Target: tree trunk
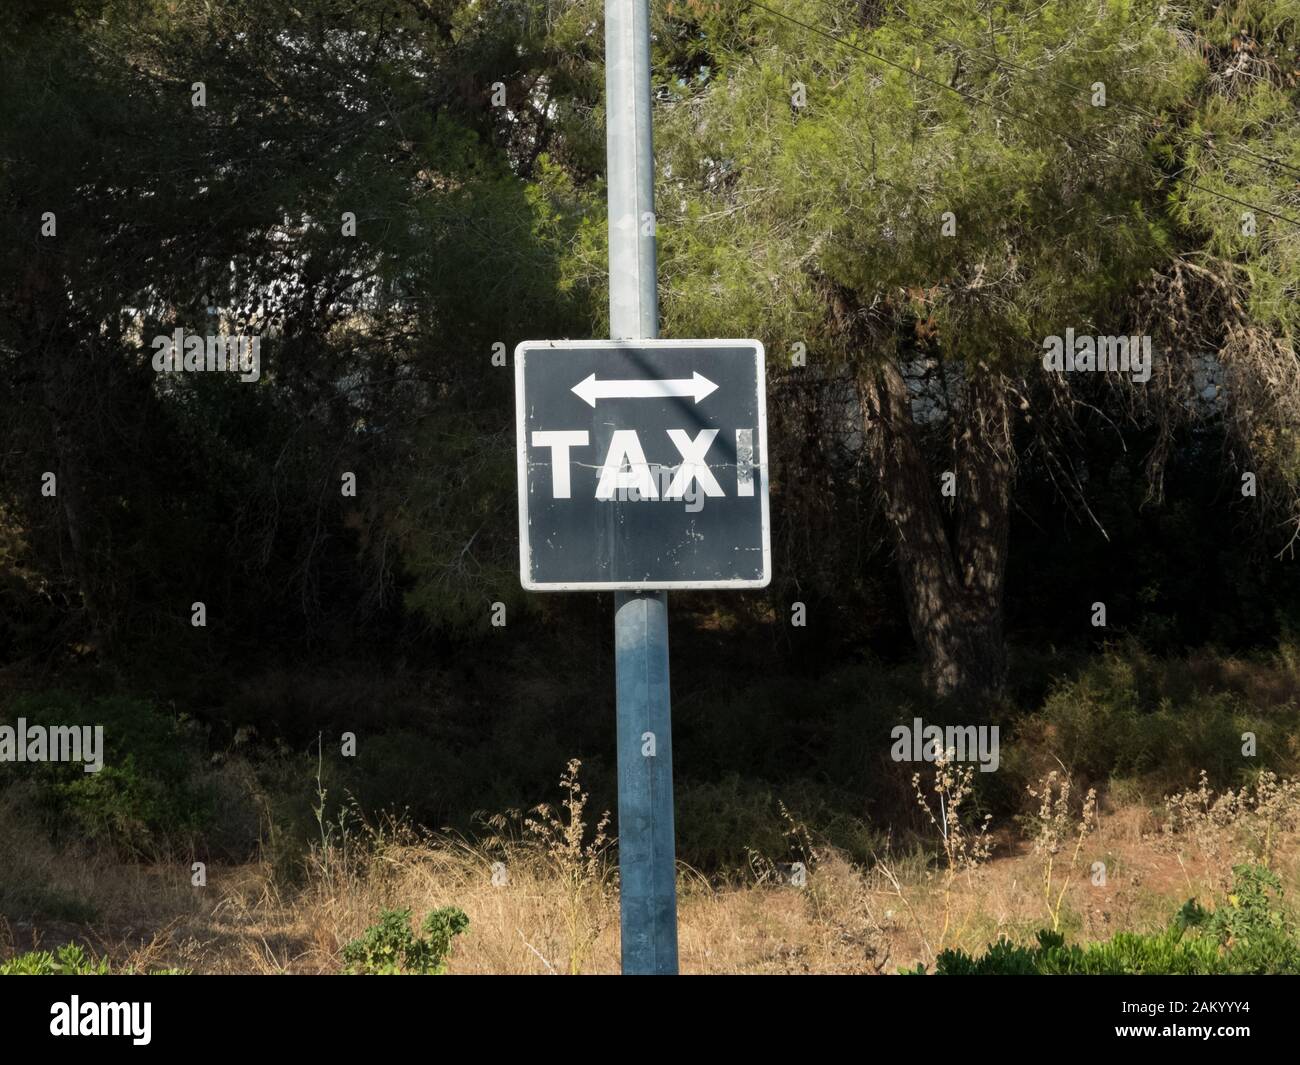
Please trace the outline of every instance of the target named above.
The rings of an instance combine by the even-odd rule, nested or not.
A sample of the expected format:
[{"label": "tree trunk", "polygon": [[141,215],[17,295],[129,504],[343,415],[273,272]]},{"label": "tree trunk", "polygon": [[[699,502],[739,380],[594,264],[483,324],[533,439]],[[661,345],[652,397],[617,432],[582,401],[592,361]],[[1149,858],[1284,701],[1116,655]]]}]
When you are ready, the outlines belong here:
[{"label": "tree trunk", "polygon": [[33,294],[29,319],[33,324],[30,357],[39,364],[42,397],[52,432],[56,498],[64,518],[69,544],[74,583],[80,595],[88,630],[84,643],[98,652],[108,645],[112,630],[111,614],[99,593],[99,579],[94,569],[92,520],[85,491],[90,479],[76,435],[78,395],[94,388],[93,383],[79,375],[75,341],[61,325],[58,313],[49,311],[56,280],[37,265],[29,271],[27,291]]},{"label": "tree trunk", "polygon": [[932,470],[920,447],[908,387],[897,366],[889,362],[862,374],[859,381],[868,453],[882,491],[911,630],[921,653],[927,684],[935,695],[983,702],[997,698],[1003,691],[1006,667],[1002,601],[1004,585],[1011,485],[1014,471],[1010,440],[1010,415],[1006,391],[995,373],[983,368],[972,372],[961,407],[950,416],[961,419],[955,454],[955,516],[947,525],[941,504],[941,471]]}]

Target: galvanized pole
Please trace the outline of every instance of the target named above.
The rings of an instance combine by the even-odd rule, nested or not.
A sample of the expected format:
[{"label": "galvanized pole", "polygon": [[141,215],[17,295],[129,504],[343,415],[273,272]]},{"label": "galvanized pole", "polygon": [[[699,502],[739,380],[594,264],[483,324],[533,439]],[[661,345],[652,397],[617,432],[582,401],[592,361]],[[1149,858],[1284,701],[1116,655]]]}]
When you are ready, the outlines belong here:
[{"label": "galvanized pole", "polygon": [[[676,974],[678,970],[667,601],[666,593],[616,593],[615,631],[622,966],[623,974]],[[658,336],[648,0],[605,0],[607,161],[611,339],[650,339]]]}]

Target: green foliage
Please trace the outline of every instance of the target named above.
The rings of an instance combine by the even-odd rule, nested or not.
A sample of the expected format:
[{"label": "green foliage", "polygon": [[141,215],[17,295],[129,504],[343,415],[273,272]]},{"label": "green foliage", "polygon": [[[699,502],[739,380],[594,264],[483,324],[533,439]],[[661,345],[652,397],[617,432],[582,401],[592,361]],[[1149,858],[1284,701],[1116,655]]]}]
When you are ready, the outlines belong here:
[{"label": "green foliage", "polygon": [[[893,62],[892,66],[753,9],[711,37],[714,61],[706,80],[678,84],[676,101],[665,108],[661,153],[672,163],[674,189],[664,191],[660,229],[669,284],[664,313],[671,328],[811,339],[860,363],[890,353],[829,319],[822,285],[838,286],[855,306],[924,317],[950,356],[1024,366],[1042,354],[1038,343],[1067,321],[1081,328],[1168,249],[1170,237],[1157,184],[1142,148],[1144,121],[1121,107],[1092,107],[1085,87],[1104,81],[1113,96],[1129,92],[1130,60],[1144,69],[1142,104],[1153,111],[1176,106],[1195,71],[1157,16],[1159,4],[1069,0],[1050,7],[911,0],[865,26],[856,12],[810,1],[780,4],[781,10]],[[959,221],[954,236],[941,238],[942,214],[951,211]],[[791,85],[804,84],[807,106],[791,107]],[[979,56],[992,39],[1002,63]],[[1035,68],[1040,82],[1019,75],[1015,66]]]},{"label": "green foliage", "polygon": [[203,764],[204,738],[194,723],[162,711],[149,701],[122,696],[86,700],[67,692],[57,691],[15,698],[0,720],[12,725],[21,717],[30,726],[103,726],[103,766],[98,772],[86,773],[81,762],[31,762],[0,765],[0,782],[7,778],[30,781],[57,832],[110,842],[129,852],[146,853],[170,840],[178,841],[199,832],[212,821],[216,797],[210,788],[195,781]]},{"label": "green foliage", "polygon": [[[1251,308],[1258,320],[1277,323],[1293,336],[1300,327],[1300,307],[1296,287],[1300,274],[1300,227],[1284,220],[1300,220],[1300,200],[1291,177],[1300,167],[1300,125],[1294,120],[1300,103],[1300,28],[1294,3],[1277,0],[1232,0],[1226,3],[1204,3],[1202,17],[1192,16],[1204,43],[1208,75],[1200,85],[1200,107],[1183,134],[1186,163],[1178,188],[1180,214],[1206,235],[1207,249],[1225,261],[1237,263],[1248,276]],[[1244,208],[1213,194],[1226,193],[1258,206],[1254,229],[1242,226]]]},{"label": "green foliage", "polygon": [[[139,971],[131,968],[113,970],[107,957],[93,958],[80,944],[68,943],[53,951],[34,951],[0,962],[0,976],[11,975],[73,975],[78,976],[101,975],[140,975]],[[151,970],[148,975],[186,975],[186,970],[169,969],[165,970]]]},{"label": "green foliage", "polygon": [[[0,663],[64,661],[83,654],[234,729],[252,723],[279,758],[250,789],[269,820],[311,829],[307,765],[288,761],[326,724],[368,722],[359,758],[325,760],[332,792],[439,824],[540,794],[570,752],[611,751],[609,692],[607,599],[524,596],[517,583],[511,371],[489,355],[527,336],[602,335],[606,278],[601,1],[484,0],[392,5],[383,0],[21,1],[0,25],[0,220],[11,239],[0,257]],[[916,693],[914,670],[861,662],[867,650],[893,661],[911,641],[856,433],[851,372],[916,348],[922,323],[945,354],[1033,370],[1043,332],[1126,327],[1134,281],[1186,261],[1233,276],[1254,322],[1295,337],[1298,232],[1264,215],[1251,239],[1224,193],[1297,215],[1299,26],[1293,0],[1064,0],[1060,3],[917,0],[862,5],[780,0],[779,9],[902,65],[893,68],[743,3],[655,5],[658,225],[665,335],[758,335],[768,347],[777,582],[771,595],[675,598],[675,654],[684,856],[708,869],[742,866],[747,848],[776,856],[785,844],[777,799],[858,858],[875,845],[864,815],[884,824],[915,805],[880,749],[899,712],[940,713]],[[1175,437],[1165,506],[1149,505],[1143,474],[1150,440],[1114,431],[1114,397],[1083,395],[1096,418],[1063,444],[1107,535],[1062,514],[1058,475],[1036,443],[1018,457],[1007,618],[1044,665],[1019,702],[1019,739],[984,792],[1009,787],[1017,758],[1063,758],[1085,775],[1188,783],[1202,766],[1217,780],[1240,774],[1240,732],[1260,736],[1259,764],[1294,773],[1295,697],[1265,703],[1222,683],[1176,683],[1192,663],[1125,654],[1061,680],[1062,662],[1090,637],[1076,606],[1099,597],[1148,650],[1177,655],[1208,640],[1263,647],[1299,609],[1294,562],[1262,562],[1243,547],[1243,502],[1218,463],[1233,450],[1225,433]],[[99,775],[71,766],[0,766],[33,784],[59,832],[113,841],[139,854],[212,825],[201,736],[148,700],[18,699],[9,718],[105,723],[109,763]],[[230,313],[221,327],[263,335],[264,379],[251,386],[214,374],[159,378],[147,364],[148,338],[177,326],[208,332],[210,303]],[[1251,446],[1273,460],[1260,492],[1300,485],[1297,420],[1272,384],[1244,406],[1266,417]],[[77,896],[26,892],[18,906],[83,919],[89,911]],[[1184,303],[1212,335],[1237,319],[1190,291]],[[420,713],[398,719],[377,673],[401,677]],[[809,604],[809,627],[793,630],[767,611],[796,597]],[[792,340],[809,344],[807,374],[779,372]],[[1101,80],[1112,104],[1100,109],[1070,88]],[[493,601],[509,607],[509,640],[487,623]],[[230,688],[258,690],[260,714],[251,721]],[[205,600],[210,627],[191,629],[184,606]],[[611,803],[613,770],[589,760],[596,780]],[[35,490],[47,469],[60,471],[56,500]],[[510,106],[489,107],[485,88],[502,79]],[[358,472],[358,497],[339,496],[340,471]],[[58,211],[58,238],[39,236],[44,210]],[[189,104],[194,79],[208,80],[208,107]],[[266,683],[289,660],[298,668],[281,689]],[[1296,670],[1275,669],[1273,685],[1295,689]],[[807,87],[807,108],[789,106],[794,80]],[[355,239],[338,230],[344,210],[358,215]],[[954,236],[938,236],[943,211],[957,216]],[[1240,158],[1235,143],[1285,165]]]},{"label": "green foliage", "polygon": [[[1281,903],[1281,883],[1275,875],[1262,867],[1234,866],[1235,888],[1215,910],[1208,911],[1189,899],[1165,930],[1156,934],[1117,933],[1110,941],[1067,946],[1063,935],[1042,929],[1034,947],[1023,947],[1001,939],[976,958],[960,950],[943,950],[936,959],[935,975],[1097,975],[1300,974],[1300,946],[1294,925]],[[911,975],[925,975],[925,965],[905,972]]]},{"label": "green foliage", "polygon": [[344,972],[353,975],[432,975],[446,973],[446,961],[454,938],[468,927],[469,917],[457,907],[444,907],[428,913],[422,925],[423,937],[416,936],[411,929],[411,909],[383,910],[377,923],[369,927],[361,937],[347,944],[343,949]]},{"label": "green foliage", "polygon": [[[486,664],[472,647],[458,655],[457,668],[431,698],[414,673],[379,683],[365,670],[289,671],[249,684],[258,698],[229,708],[235,721],[257,721],[257,729],[229,747],[144,699],[117,696],[111,707],[62,692],[14,700],[4,720],[105,722],[109,759],[100,786],[77,765],[0,764],[0,781],[23,782],[22,804],[65,841],[91,837],[140,855],[154,855],[169,842],[242,858],[256,845],[288,874],[319,829],[312,815],[319,733],[338,735],[363,713],[370,724],[355,757],[341,757],[336,743],[324,742],[322,768],[332,819],[346,802],[370,820],[386,810],[472,835],[474,810],[504,810],[541,798],[568,749],[585,753],[593,804],[605,809],[616,802],[614,767],[599,755],[612,746],[612,715],[572,713],[604,685],[603,665],[584,653],[609,634],[593,601],[594,625],[533,635],[528,648]],[[881,850],[884,826],[918,826],[909,770],[888,757],[890,728],[917,715],[937,725],[966,723],[968,709],[935,704],[922,695],[914,666],[869,661],[844,667],[831,658],[812,684],[757,640],[735,649],[710,635],[677,644],[677,668],[692,679],[675,701],[675,743],[685,768],[676,784],[679,851],[684,861],[707,873],[743,873],[752,853],[791,861],[780,802],[823,842],[866,864]],[[1185,657],[1157,658],[1129,640],[1093,657],[1048,654],[1016,671],[1027,689],[990,721],[1004,726],[1002,771],[976,775],[981,808],[1002,819],[1021,812],[1025,785],[1065,760],[1084,783],[1102,788],[1124,781],[1129,796],[1149,801],[1194,784],[1202,768],[1216,787],[1250,783],[1243,765],[1295,777],[1296,677],[1295,650],[1242,658],[1202,651]],[[14,875],[3,886],[8,912],[86,921],[92,911],[80,892],[38,890],[32,878]],[[1242,731],[1256,733],[1259,753],[1252,762],[1239,757]],[[573,661],[573,670],[551,670],[555,660]]]},{"label": "green foliage", "polygon": [[[1286,775],[1295,771],[1294,755],[1286,739],[1294,730],[1296,706],[1293,699],[1271,706],[1253,700],[1249,694],[1198,681],[1192,674],[1193,660],[1164,661],[1146,653],[1133,641],[1111,648],[1053,687],[1040,710],[1024,718],[1019,728],[1023,744],[1008,752],[1008,770],[1027,779],[1058,758],[1067,758],[1075,772],[1097,783],[1118,778],[1137,778],[1168,788],[1189,784],[1201,767],[1217,782],[1235,781],[1242,771],[1241,736],[1248,731],[1259,737],[1260,765]],[[1206,672],[1214,665],[1214,655],[1204,655]],[[1270,671],[1262,662],[1254,667],[1261,676]]]},{"label": "green foliage", "polygon": [[791,821],[782,808],[816,834],[816,838],[842,852],[853,860],[867,863],[887,842],[879,829],[855,814],[853,796],[816,782],[795,779],[778,785],[744,777],[734,772],[717,781],[684,781],[675,793],[675,811],[678,851],[693,867],[702,871],[730,873],[749,867],[756,856],[773,861],[801,860],[808,857],[798,849],[800,841],[791,831]]},{"label": "green foliage", "polygon": [[529,607],[518,581],[517,535],[509,530],[516,503],[512,495],[515,475],[513,443],[499,433],[488,437],[473,419],[450,412],[422,430],[417,442],[429,465],[413,474],[405,488],[408,496],[391,518],[391,526],[404,549],[404,564],[413,580],[403,602],[407,608],[454,632],[481,633],[490,632],[493,603],[504,602],[508,617]]},{"label": "green foliage", "polygon": [[[241,0],[235,5],[130,3],[37,5],[0,37],[0,220],[25,237],[0,250],[6,300],[0,322],[0,446],[8,458],[0,496],[0,641],[63,638],[42,615],[76,614],[91,647],[167,658],[176,671],[219,663],[226,649],[256,655],[263,634],[291,643],[323,633],[347,640],[352,619],[391,620],[405,607],[414,629],[475,627],[483,616],[513,564],[513,502],[497,489],[514,474],[501,411],[510,398],[509,371],[489,362],[493,344],[587,331],[580,286],[562,281],[555,262],[586,202],[546,158],[591,168],[597,138],[587,101],[601,85],[582,4],[555,13],[536,2],[391,6],[386,0]],[[151,338],[179,328],[260,336],[263,379],[251,385],[222,374],[155,375],[149,364]],[[27,487],[47,468],[59,470],[59,505],[41,505]],[[35,627],[8,603],[20,577],[42,612]],[[176,606],[199,598],[208,605],[208,629],[191,630]],[[342,470],[357,473],[364,503],[349,503],[337,490]],[[510,109],[487,106],[486,88],[501,78],[511,87]],[[183,181],[164,176],[152,147],[163,144]],[[57,237],[39,235],[44,210],[57,213]],[[193,81],[207,82],[207,107],[191,106]],[[355,215],[356,235],[341,235],[343,213]],[[564,122],[572,134],[560,145],[550,124]],[[378,643],[391,634],[373,623],[363,630]],[[53,344],[65,353],[57,363],[42,356]]]},{"label": "green foliage", "polygon": [[108,958],[93,960],[79,944],[70,943],[58,948],[57,952],[35,951],[20,955],[0,964],[0,975],[107,975],[110,970]]},{"label": "green foliage", "polygon": [[1233,972],[1259,973],[1300,972],[1300,950],[1297,946],[1295,923],[1282,904],[1282,886],[1279,876],[1266,868],[1255,865],[1234,865],[1234,888],[1216,909],[1209,912],[1191,900],[1184,906],[1177,919],[1179,925],[1200,930],[1208,937],[1225,946],[1230,954]]},{"label": "green foliage", "polygon": [[[516,577],[510,372],[489,356],[527,336],[602,335],[606,279],[600,2],[512,0],[391,5],[386,0],[84,3],[23,1],[0,35],[0,221],[19,238],[0,249],[0,453],[0,659],[39,658],[76,646],[134,656],[171,682],[204,690],[204,674],[299,651],[427,648],[429,633],[491,637],[489,605],[506,602],[512,623],[526,612]],[[1295,189],[1273,167],[1229,159],[1230,142],[1296,164],[1296,23],[1287,0],[1169,6],[1153,0],[986,4],[934,0],[839,8],[814,0],[781,0],[780,9],[901,64],[898,70],[743,4],[684,3],[654,12],[660,242],[665,335],[759,335],[773,358],[806,341],[819,372],[840,355],[858,369],[916,344],[909,327],[924,322],[945,354],[1031,367],[1046,329],[1119,318],[1133,281],[1191,250],[1231,258],[1263,320],[1284,328],[1295,315],[1296,240],[1274,219],[1251,245],[1230,206],[1190,182],[1296,213]],[[861,463],[831,469],[824,409],[804,393],[778,394],[773,373],[773,475],[782,579],[827,593],[810,616],[858,644],[902,630]],[[221,327],[263,337],[264,379],[250,386],[219,375],[155,375],[147,363],[149,337],[176,327],[208,332],[210,305],[223,308]],[[1252,437],[1283,477],[1261,478],[1261,493],[1294,482],[1300,448],[1285,406],[1251,405],[1273,423]],[[1161,553],[1143,574],[1144,614],[1169,613],[1160,590],[1175,585],[1186,603],[1194,567]],[[1213,499],[1177,516],[1171,538],[1222,507]],[[1105,81],[1113,106],[1095,107],[1070,87]],[[178,605],[206,601],[210,627],[191,630]],[[58,503],[32,492],[43,471],[58,466]],[[1047,544],[1024,567],[1031,578],[1055,564]],[[44,209],[58,208],[58,238],[38,235]],[[484,90],[501,78],[510,106],[490,107]],[[208,78],[208,107],[191,107],[190,84]],[[338,495],[341,471],[357,472],[360,495]],[[954,237],[937,237],[943,211],[959,219]],[[806,85],[808,107],[788,105],[793,81]],[[339,234],[342,212],[357,214],[356,237]]]}]

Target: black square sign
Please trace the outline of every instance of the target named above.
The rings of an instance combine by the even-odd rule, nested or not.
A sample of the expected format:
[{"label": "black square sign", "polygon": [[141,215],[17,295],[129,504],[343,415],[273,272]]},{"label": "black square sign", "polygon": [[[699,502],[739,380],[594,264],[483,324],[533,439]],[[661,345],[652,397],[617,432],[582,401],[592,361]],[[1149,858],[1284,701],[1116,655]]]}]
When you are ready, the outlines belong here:
[{"label": "black square sign", "polygon": [[651,590],[681,588],[766,587],[771,577],[764,362],[764,348],[755,340],[523,341],[515,351],[521,580],[529,590]]}]

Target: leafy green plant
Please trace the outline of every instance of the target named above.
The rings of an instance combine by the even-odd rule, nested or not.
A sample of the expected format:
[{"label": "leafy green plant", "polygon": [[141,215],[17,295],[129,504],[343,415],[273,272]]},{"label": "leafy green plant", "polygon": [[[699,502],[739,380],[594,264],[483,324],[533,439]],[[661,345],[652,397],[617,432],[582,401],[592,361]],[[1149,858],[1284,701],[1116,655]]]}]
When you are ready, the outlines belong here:
[{"label": "leafy green plant", "polygon": [[80,762],[44,762],[8,763],[0,768],[0,784],[10,779],[30,781],[55,833],[113,843],[127,852],[148,857],[169,840],[186,838],[211,823],[216,799],[205,786],[195,783],[203,763],[202,730],[192,721],[176,716],[146,700],[120,696],[86,700],[70,692],[56,691],[19,697],[0,713],[0,720],[13,725],[20,718],[35,726],[88,725],[103,726],[102,769],[88,774]]},{"label": "leafy green plant", "polygon": [[426,937],[416,936],[411,927],[411,909],[383,910],[377,923],[369,927],[361,937],[348,943],[343,950],[344,972],[351,975],[433,975],[446,973],[446,961],[453,939],[468,927],[469,917],[457,907],[445,907],[429,912],[421,926]]},{"label": "leafy green plant", "polygon": [[92,959],[79,944],[70,943],[58,948],[57,952],[33,951],[16,957],[0,964],[0,975],[106,975],[110,972],[107,958]]},{"label": "leafy green plant", "polygon": [[[31,951],[0,963],[0,976],[13,975],[109,975],[114,972],[107,957],[96,958],[86,952],[78,943],[68,943],[54,951]],[[149,975],[185,975],[184,969],[151,970]],[[140,970],[128,967],[116,971],[116,975],[140,975]]]},{"label": "leafy green plant", "polygon": [[[1300,972],[1300,946],[1293,923],[1281,905],[1281,882],[1271,871],[1258,866],[1236,866],[1234,889],[1217,909],[1209,911],[1192,899],[1185,904],[1163,932],[1146,935],[1119,933],[1106,942],[1067,946],[1060,932],[1040,930],[1036,947],[1019,946],[1003,939],[975,958],[961,950],[944,950],[936,958],[935,975],[1295,974]],[[927,967],[921,965],[903,973],[924,976]]]},{"label": "leafy green plant", "polygon": [[1184,905],[1176,920],[1181,926],[1197,929],[1223,947],[1231,957],[1233,972],[1257,973],[1300,972],[1300,948],[1297,943],[1295,923],[1281,905],[1282,885],[1278,876],[1266,868],[1255,865],[1236,865],[1234,869],[1234,886],[1222,904],[1213,911],[1204,910],[1193,898]]}]

